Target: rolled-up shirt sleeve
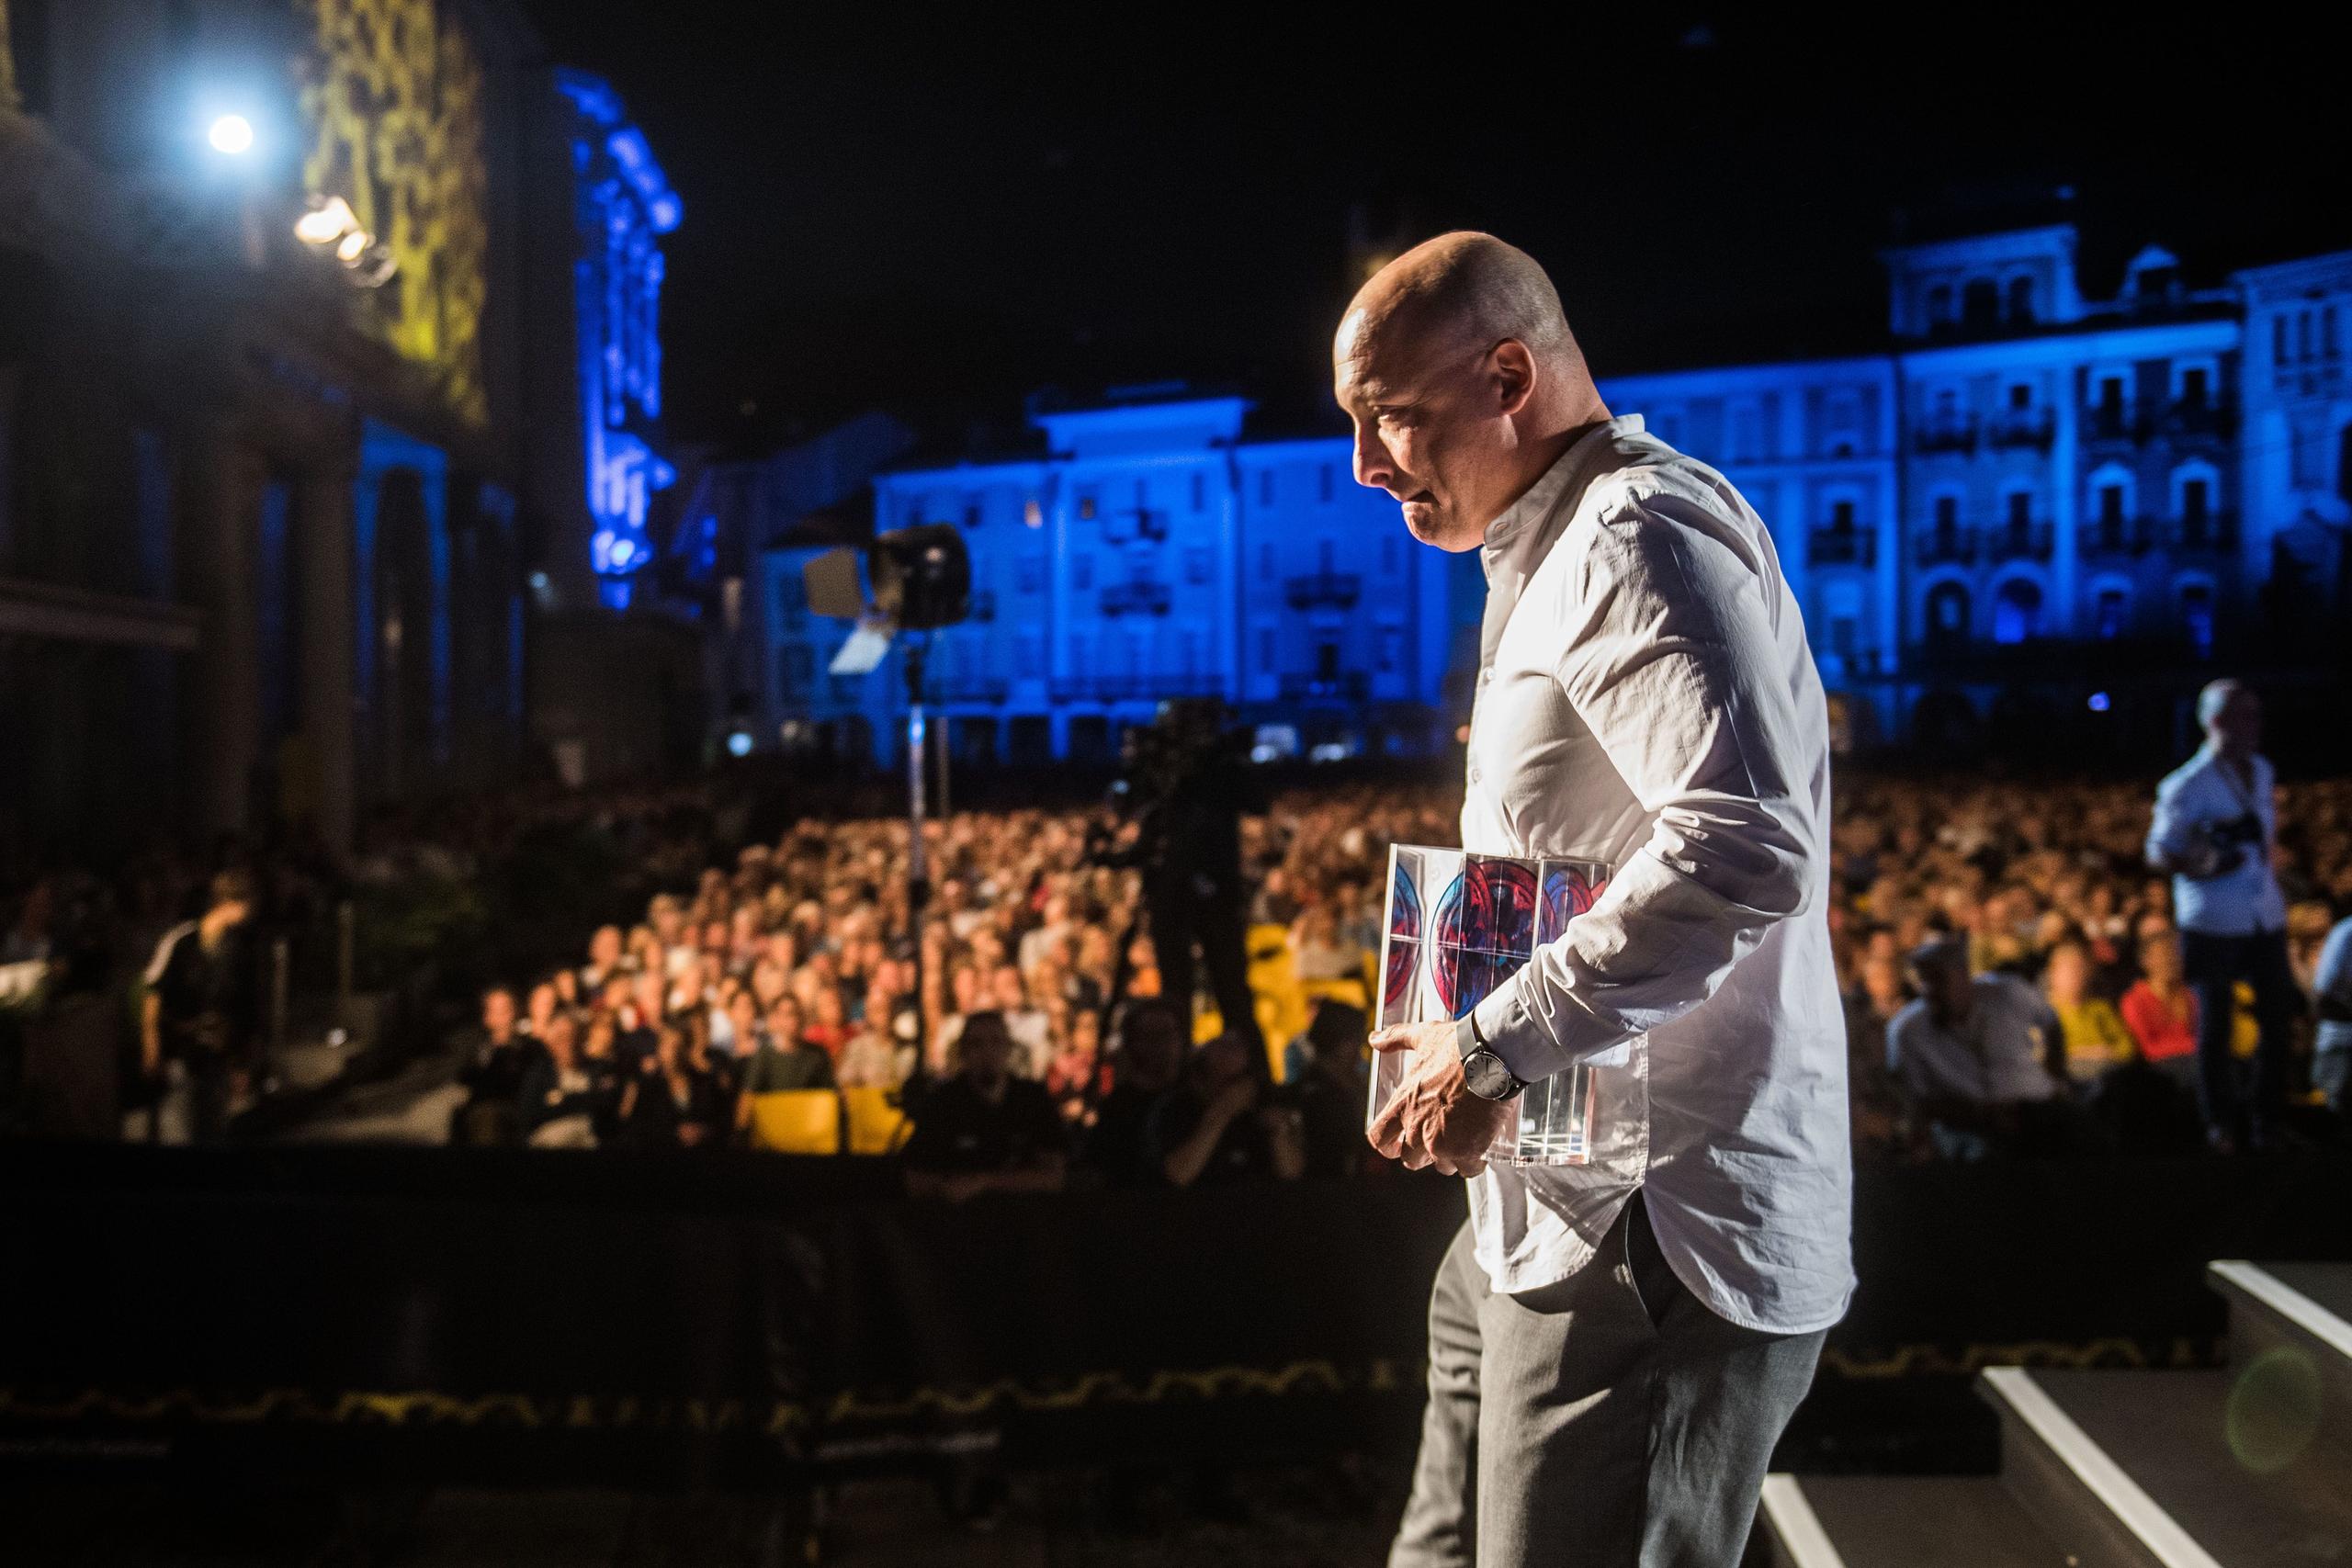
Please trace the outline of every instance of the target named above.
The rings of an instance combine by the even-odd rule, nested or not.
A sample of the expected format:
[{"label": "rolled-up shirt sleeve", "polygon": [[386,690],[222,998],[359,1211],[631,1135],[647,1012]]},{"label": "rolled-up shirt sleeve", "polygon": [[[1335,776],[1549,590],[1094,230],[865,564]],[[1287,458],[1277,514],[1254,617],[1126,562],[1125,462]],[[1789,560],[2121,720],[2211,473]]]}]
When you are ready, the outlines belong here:
[{"label": "rolled-up shirt sleeve", "polygon": [[1566,698],[1653,822],[1647,840],[1614,874],[1603,896],[1476,1010],[1476,1029],[1518,1078],[1532,1081],[1601,1054],[1687,1011],[1710,997],[1770,925],[1806,908],[1822,847],[1812,830],[1804,728],[1756,566],[1671,496],[1626,504],[1604,519],[1570,574],[1558,608],[1564,647],[1555,671]]}]

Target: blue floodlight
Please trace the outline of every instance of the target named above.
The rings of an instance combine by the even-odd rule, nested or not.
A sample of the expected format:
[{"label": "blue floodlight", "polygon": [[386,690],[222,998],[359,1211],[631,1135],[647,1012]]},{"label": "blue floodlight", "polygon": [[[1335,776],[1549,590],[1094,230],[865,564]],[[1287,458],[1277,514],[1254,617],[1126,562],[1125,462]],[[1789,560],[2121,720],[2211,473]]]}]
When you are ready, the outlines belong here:
[{"label": "blue floodlight", "polygon": [[252,151],[256,136],[252,121],[243,114],[222,113],[212,120],[208,131],[208,141],[214,151],[228,156],[241,156]]}]

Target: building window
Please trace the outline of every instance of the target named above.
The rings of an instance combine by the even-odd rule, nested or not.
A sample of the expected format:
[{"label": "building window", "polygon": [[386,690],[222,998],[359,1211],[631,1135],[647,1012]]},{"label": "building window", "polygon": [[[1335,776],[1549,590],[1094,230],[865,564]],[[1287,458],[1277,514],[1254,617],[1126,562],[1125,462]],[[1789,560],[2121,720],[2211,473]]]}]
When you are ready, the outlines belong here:
[{"label": "building window", "polygon": [[2128,626],[2128,599],[2124,589],[2110,586],[2101,588],[2096,595],[2094,612],[2095,635],[2101,640],[2111,640],[2120,637]]},{"label": "building window", "polygon": [[1948,543],[1956,536],[1958,525],[1958,497],[1947,494],[1936,497],[1933,505],[1933,527],[1939,544]]},{"label": "building window", "polygon": [[2036,320],[2033,299],[2033,281],[2030,276],[2022,276],[2010,279],[2007,287],[2007,302],[2008,321],[2014,325],[2030,324]]},{"label": "building window", "polygon": [[791,697],[800,696],[808,691],[813,676],[814,663],[812,651],[807,645],[792,644],[782,648],[779,673],[780,689],[785,695]]},{"label": "building window", "polygon": [[2023,531],[2030,526],[2031,492],[2024,491],[2012,491],[2007,497],[2007,522],[2013,531]]},{"label": "building window", "polygon": [[1039,592],[1044,589],[1045,558],[1042,553],[1025,553],[1018,558],[1016,567],[1016,581],[1018,591],[1026,593]]},{"label": "building window", "polygon": [[2201,525],[2209,515],[2209,482],[2202,479],[2193,479],[2183,482],[2180,493],[2180,515],[2185,523]]},{"label": "building window", "polygon": [[2340,499],[2352,502],[2352,424],[2347,424],[2339,433],[2337,456],[2336,493]]},{"label": "building window", "polygon": [[1261,507],[1273,505],[1275,495],[1275,476],[1272,468],[1261,470],[1259,501]]},{"label": "building window", "polygon": [[2201,660],[2211,658],[2213,645],[2213,597],[2211,588],[2207,584],[2192,583],[2182,587],[2179,593],[2179,604],[2183,629],[2196,657]]},{"label": "building window", "polygon": [[1999,292],[1992,279],[1979,278],[1967,281],[1962,291],[1962,320],[1964,327],[1975,331],[1990,330],[1999,325]]},{"label": "building window", "polygon": [[1197,513],[1205,508],[1205,475],[1197,469],[1191,477],[1191,509]]},{"label": "building window", "polygon": [[2289,363],[2290,359],[2287,317],[2283,313],[2273,317],[2272,347],[2274,362],[2280,364]]},{"label": "building window", "polygon": [[964,526],[968,530],[978,529],[982,524],[984,513],[982,505],[978,500],[967,502],[964,511]]},{"label": "building window", "polygon": [[1318,683],[1327,686],[1336,686],[1340,677],[1340,648],[1336,642],[1319,641],[1316,649],[1316,679]]},{"label": "building window", "polygon": [[1073,589],[1082,591],[1091,587],[1093,579],[1093,561],[1091,552],[1080,551],[1073,553],[1070,558],[1070,584]]},{"label": "building window", "polygon": [[1992,635],[1996,644],[2013,645],[2027,641],[2037,635],[2039,616],[2042,602],[2040,589],[2028,580],[2014,580],[2002,586],[1996,594],[1994,607]]},{"label": "building window", "polygon": [[2096,434],[2107,437],[2119,437],[2124,434],[2125,413],[2124,404],[2125,383],[2121,376],[2100,377],[2095,412]]},{"label": "building window", "polygon": [[1193,584],[1205,584],[1211,581],[1213,565],[1211,551],[1206,547],[1189,547],[1185,553],[1185,574],[1187,581]]},{"label": "building window", "polygon": [[2207,406],[2211,393],[2209,371],[2203,367],[2184,368],[2181,377],[2179,400],[2184,408],[2192,411],[2203,411]]},{"label": "building window", "polygon": [[2030,383],[2013,383],[2008,389],[2008,403],[2011,410],[2021,411],[2030,410],[2032,405],[2032,388]]},{"label": "building window", "polygon": [[1849,499],[1842,499],[1834,502],[1831,507],[1830,526],[1832,531],[1840,535],[1851,534],[1855,525],[1855,502]]},{"label": "building window", "polygon": [[1931,331],[1949,325],[1954,319],[1952,289],[1947,285],[1936,285],[1928,291],[1927,299],[1928,323]]},{"label": "building window", "polygon": [[1831,652],[1841,671],[1852,670],[1855,666],[1858,639],[1858,620],[1851,615],[1832,615],[1829,623]]},{"label": "building window", "polygon": [[1956,582],[1944,582],[1930,591],[1927,600],[1927,633],[1928,641],[1940,647],[1950,647],[1966,638],[1970,615],[1970,603],[1967,589]]},{"label": "building window", "polygon": [[1271,672],[1276,668],[1276,631],[1271,627],[1261,627],[1259,634],[1259,663],[1261,671]]}]

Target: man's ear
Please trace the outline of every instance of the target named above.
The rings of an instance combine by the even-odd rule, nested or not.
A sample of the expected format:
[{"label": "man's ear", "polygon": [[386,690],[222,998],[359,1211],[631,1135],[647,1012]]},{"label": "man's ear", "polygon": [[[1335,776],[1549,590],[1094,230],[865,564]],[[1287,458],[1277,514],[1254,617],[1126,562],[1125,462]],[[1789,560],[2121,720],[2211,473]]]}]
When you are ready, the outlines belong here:
[{"label": "man's ear", "polygon": [[1489,379],[1497,400],[1497,412],[1504,417],[1514,417],[1525,408],[1532,396],[1538,374],[1534,360],[1527,346],[1517,339],[1506,338],[1497,344],[1488,356]]}]

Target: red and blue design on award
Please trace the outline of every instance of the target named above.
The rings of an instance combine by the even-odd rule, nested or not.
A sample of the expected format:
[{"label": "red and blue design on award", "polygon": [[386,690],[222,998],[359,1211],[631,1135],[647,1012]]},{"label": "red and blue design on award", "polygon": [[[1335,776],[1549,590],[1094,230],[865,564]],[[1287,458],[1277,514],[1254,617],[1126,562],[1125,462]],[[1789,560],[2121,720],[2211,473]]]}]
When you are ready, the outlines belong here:
[{"label": "red and blue design on award", "polygon": [[[1609,868],[1589,863],[1491,855],[1410,845],[1392,845],[1381,963],[1380,1025],[1460,1019],[1508,981],[1542,944],[1556,939],[1574,918],[1590,908],[1608,885]],[[1589,1069],[1578,1068],[1532,1087],[1521,1098],[1521,1127],[1497,1156],[1524,1163],[1580,1163],[1586,1156],[1591,1089]],[[1401,1064],[1385,1055],[1374,1060],[1370,1113],[1376,1115],[1401,1082]]]}]

